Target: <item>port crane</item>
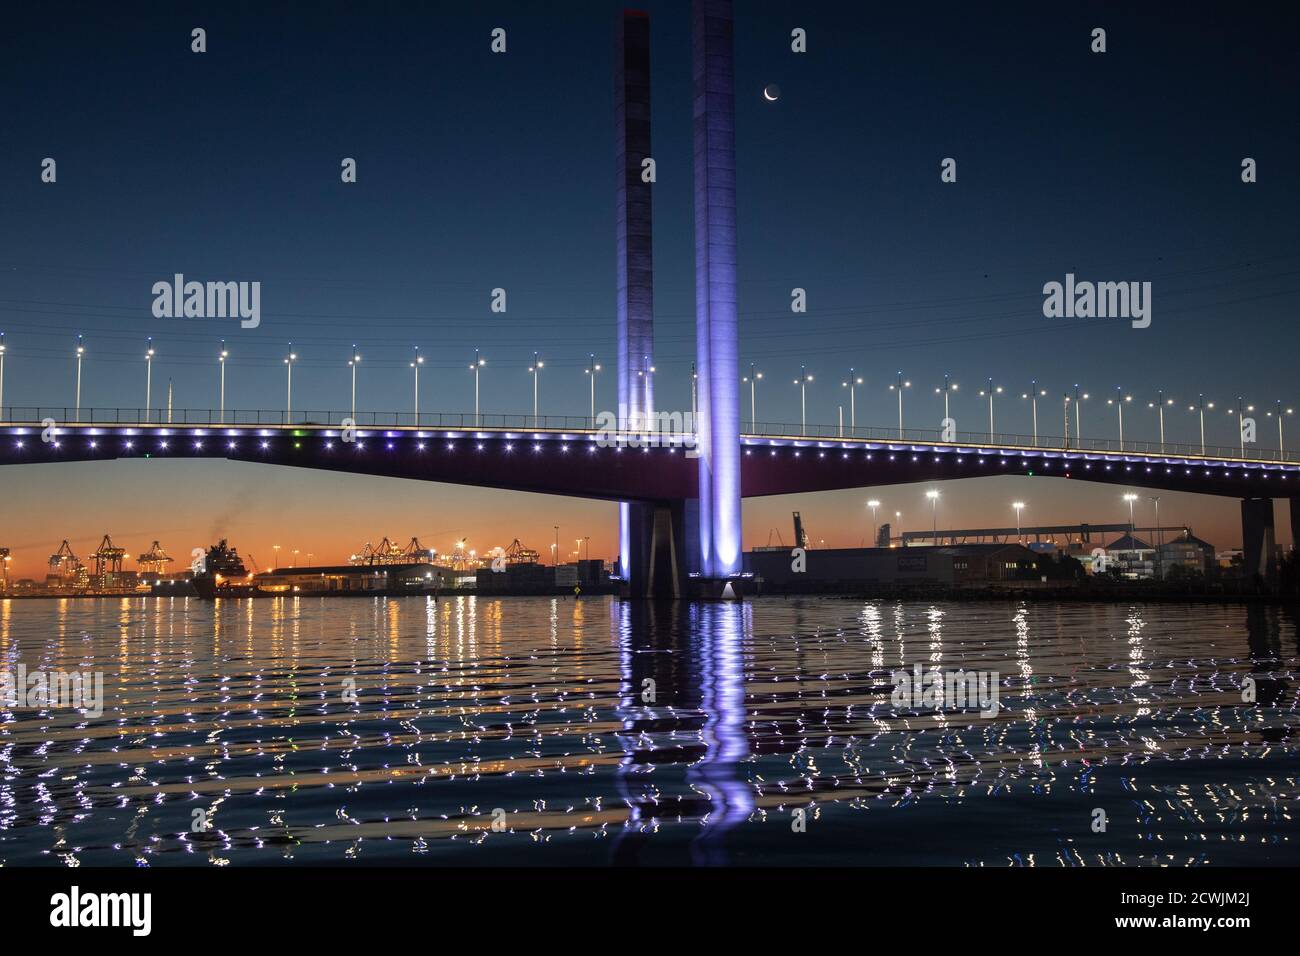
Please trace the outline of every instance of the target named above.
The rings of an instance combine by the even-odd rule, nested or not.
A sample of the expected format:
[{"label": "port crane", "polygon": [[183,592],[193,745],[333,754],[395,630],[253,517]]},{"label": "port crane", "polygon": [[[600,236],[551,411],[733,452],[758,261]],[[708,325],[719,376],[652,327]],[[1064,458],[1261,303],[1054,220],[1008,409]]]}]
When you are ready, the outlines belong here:
[{"label": "port crane", "polygon": [[48,562],[50,570],[65,582],[77,578],[85,569],[84,565],[72,550],[67,539],[64,539],[55,554],[51,555]]},{"label": "port crane", "polygon": [[137,557],[137,563],[141,573],[160,576],[166,573],[167,569],[166,565],[174,561],[161,547],[159,541],[155,540],[148,551]]},{"label": "port crane", "polygon": [[126,549],[114,546],[109,534],[105,534],[98,549],[89,556],[94,562],[94,577],[102,583],[107,576],[119,575],[122,570],[122,563],[127,553]]}]

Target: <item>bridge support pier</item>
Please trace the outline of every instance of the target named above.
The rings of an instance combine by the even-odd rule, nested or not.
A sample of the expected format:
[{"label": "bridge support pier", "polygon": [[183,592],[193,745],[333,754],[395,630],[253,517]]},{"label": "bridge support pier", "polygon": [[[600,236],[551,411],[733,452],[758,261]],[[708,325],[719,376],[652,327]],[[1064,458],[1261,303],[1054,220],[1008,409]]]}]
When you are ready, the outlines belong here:
[{"label": "bridge support pier", "polygon": [[1290,520],[1292,536],[1292,551],[1300,551],[1300,497],[1293,496],[1289,499],[1290,509]]},{"label": "bridge support pier", "polygon": [[1241,501],[1244,572],[1247,577],[1253,579],[1257,574],[1268,584],[1276,584],[1278,568],[1276,555],[1273,498],[1248,498]]},{"label": "bridge support pier", "polygon": [[629,562],[628,573],[622,588],[624,598],[671,600],[687,597],[688,588],[687,548],[690,502],[680,501],[633,503],[627,504]]}]

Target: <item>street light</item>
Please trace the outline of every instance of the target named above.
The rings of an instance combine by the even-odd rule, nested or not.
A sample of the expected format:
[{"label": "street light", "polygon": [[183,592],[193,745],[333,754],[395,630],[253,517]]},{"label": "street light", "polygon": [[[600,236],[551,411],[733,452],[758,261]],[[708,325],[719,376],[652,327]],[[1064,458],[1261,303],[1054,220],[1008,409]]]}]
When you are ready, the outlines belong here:
[{"label": "street light", "polygon": [[145,414],[145,421],[148,422],[151,416],[151,375],[152,359],[155,353],[152,344],[152,337],[148,337],[145,356],[146,360],[146,391]]},{"label": "street light", "polygon": [[1081,423],[1082,401],[1090,399],[1090,395],[1087,393],[1080,394],[1077,382],[1074,387],[1075,392],[1073,401],[1075,406],[1076,440],[1076,446],[1081,448]]},{"label": "street light", "polygon": [[649,364],[648,356],[643,355],[642,369],[638,371],[638,377],[641,381],[642,398],[636,424],[632,425],[634,430],[649,429],[649,417],[652,409],[651,402],[653,391],[652,376],[656,370],[655,366]]},{"label": "street light", "polygon": [[[1245,458],[1245,451],[1244,447],[1245,441],[1244,420],[1244,411],[1254,411],[1254,406],[1244,406],[1244,400],[1241,396],[1237,396],[1237,402],[1236,413],[1238,418],[1239,426],[1240,449],[1241,457]],[[1233,410],[1229,409],[1227,413],[1232,414]]]},{"label": "street light", "polygon": [[529,373],[533,376],[533,390],[534,394],[533,411],[534,427],[539,427],[539,378],[540,370],[544,367],[544,363],[540,360],[537,352],[534,352],[534,360],[528,369]]},{"label": "street light", "polygon": [[590,404],[592,428],[594,429],[596,416],[595,409],[595,382],[596,374],[601,370],[601,366],[595,362],[594,353],[591,353],[589,357],[589,363],[584,372],[590,377]]},{"label": "street light", "polygon": [[348,362],[351,372],[351,406],[350,415],[354,422],[356,417],[356,383],[357,369],[362,359],[357,350],[357,346],[354,343],[352,357]]},{"label": "street light", "polygon": [[274,559],[274,567],[278,570],[278,553],[281,548],[281,545],[273,545]]},{"label": "street light", "polygon": [[806,367],[802,366],[800,376],[792,383],[801,388],[801,435],[806,435],[806,383],[813,381],[813,375],[806,373]]},{"label": "street light", "polygon": [[224,424],[224,404],[225,382],[225,364],[228,357],[225,341],[221,341],[221,350],[218,357],[219,363],[219,417],[220,423]]},{"label": "street light", "polygon": [[1016,513],[1017,531],[1017,536],[1018,540],[1023,541],[1023,537],[1021,533],[1021,513],[1026,504],[1020,501],[1012,502],[1012,506]]},{"label": "street light", "polygon": [[1123,406],[1125,402],[1131,402],[1133,397],[1124,395],[1121,388],[1116,386],[1116,398],[1107,400],[1108,405],[1113,404],[1117,407],[1118,415],[1119,441],[1119,450],[1123,451],[1124,445],[1123,418]]},{"label": "street light", "polygon": [[945,374],[943,388],[935,387],[935,394],[943,393],[944,402],[944,419],[950,418],[949,407],[949,397],[951,391],[958,390],[959,386],[955,383],[951,383],[949,375]]},{"label": "street light", "polygon": [[902,380],[901,372],[899,370],[896,383],[889,386],[889,390],[896,390],[898,394],[898,426],[900,439],[904,438],[903,411],[903,390],[911,386],[911,382]]},{"label": "street light", "polygon": [[77,340],[77,344],[75,352],[76,356],[76,378],[75,401],[75,417],[79,422],[80,418],[82,360],[84,353],[83,339],[82,335],[78,335]]},{"label": "street light", "polygon": [[991,445],[994,440],[994,395],[1003,391],[1002,386],[994,386],[993,377],[988,378],[988,388],[979,392],[980,397],[987,394],[989,402],[989,441]]},{"label": "street light", "polygon": [[926,492],[926,497],[931,501],[932,507],[932,516],[933,522],[932,537],[936,547],[938,543],[937,534],[937,502],[940,496],[940,492],[934,488]]},{"label": "street light", "polygon": [[878,546],[877,510],[882,503],[878,500],[872,499],[867,502],[867,506],[871,509],[873,524],[873,547]]},{"label": "street light", "polygon": [[691,411],[693,418],[698,417],[698,375],[696,363],[692,362],[691,367]]},{"label": "street light", "polygon": [[419,383],[419,371],[424,362],[424,358],[420,352],[419,346],[414,346],[414,358],[409,365],[414,371],[414,410],[415,424],[418,428],[419,422],[419,400],[420,396]]},{"label": "street light", "polygon": [[1206,454],[1205,425],[1205,418],[1204,414],[1207,407],[1213,410],[1214,402],[1205,403],[1203,394],[1198,394],[1198,404],[1195,406],[1189,406],[1188,411],[1199,412],[1201,453],[1204,458]]},{"label": "street light", "polygon": [[1031,402],[1032,416],[1032,427],[1033,443],[1036,447],[1038,440],[1037,397],[1048,395],[1047,390],[1039,390],[1035,379],[1031,383],[1031,390],[1027,393],[1022,393],[1022,399],[1028,398]]},{"label": "street light", "polygon": [[293,363],[297,357],[293,350],[291,342],[289,342],[289,354],[283,360],[287,370],[286,424],[291,423],[292,393],[292,371]]},{"label": "street light", "polygon": [[1148,408],[1157,408],[1159,417],[1159,432],[1162,453],[1164,449],[1165,439],[1165,432],[1163,410],[1166,405],[1172,406],[1174,403],[1174,399],[1165,399],[1162,390],[1158,390],[1156,403],[1148,403]]},{"label": "street light", "polygon": [[480,370],[485,364],[485,360],[480,355],[479,350],[476,349],[474,362],[469,367],[474,375],[474,417],[476,426],[480,425],[480,405],[479,401],[480,393],[479,384],[480,374]]},{"label": "street light", "polygon": [[[1293,409],[1288,408],[1284,411],[1280,398],[1276,403],[1276,414],[1278,427],[1279,445],[1279,459],[1283,456],[1284,451],[1283,428],[1283,421],[1284,415],[1293,415]],[[0,396],[2,396],[3,376],[3,346],[2,342],[3,334],[0,332]],[[1274,412],[1267,412],[1267,416],[1273,416]],[[4,407],[0,400],[0,408]]]},{"label": "street light", "polygon": [[1123,500],[1128,503],[1130,512],[1130,545],[1134,545],[1135,537],[1134,503],[1137,499],[1138,495],[1134,493],[1127,493],[1123,495]]},{"label": "street light", "polygon": [[851,432],[855,432],[856,427],[855,396],[856,385],[863,384],[864,380],[860,377],[856,376],[855,371],[851,366],[847,381],[842,382],[842,387],[847,387],[850,392],[850,426]]},{"label": "street light", "polygon": [[6,347],[4,343],[4,332],[0,332],[0,421],[4,421],[3,407],[4,361]]},{"label": "street light", "polygon": [[763,378],[763,373],[756,370],[755,365],[751,362],[750,375],[742,379],[750,385],[751,397],[751,432],[756,432],[756,382]]}]

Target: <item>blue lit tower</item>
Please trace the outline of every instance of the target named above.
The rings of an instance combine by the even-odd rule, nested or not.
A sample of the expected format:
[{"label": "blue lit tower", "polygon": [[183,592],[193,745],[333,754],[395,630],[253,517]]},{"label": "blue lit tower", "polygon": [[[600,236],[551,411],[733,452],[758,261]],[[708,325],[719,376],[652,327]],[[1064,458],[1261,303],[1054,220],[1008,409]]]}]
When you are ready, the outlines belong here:
[{"label": "blue lit tower", "polygon": [[693,0],[694,180],[698,389],[699,495],[698,522],[700,569],[705,579],[724,579],[741,572],[740,426],[737,311],[736,190],[733,32],[732,0]]}]

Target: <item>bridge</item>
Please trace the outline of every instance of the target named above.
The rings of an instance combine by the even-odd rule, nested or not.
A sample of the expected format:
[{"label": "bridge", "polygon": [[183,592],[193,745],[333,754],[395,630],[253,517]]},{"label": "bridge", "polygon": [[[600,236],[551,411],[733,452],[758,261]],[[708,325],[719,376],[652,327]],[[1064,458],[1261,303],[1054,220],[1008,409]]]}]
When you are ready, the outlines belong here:
[{"label": "bridge", "polygon": [[[177,460],[214,458],[632,503],[644,507],[653,521],[644,571],[650,592],[664,593],[666,576],[676,594],[700,571],[685,543],[699,479],[694,435],[601,430],[590,417],[420,413],[361,414],[331,411],[174,410],[168,423],[165,410],[37,408],[6,408],[0,415],[0,465],[124,459]],[[944,442],[939,430],[795,425],[761,422],[740,435],[740,492],[743,498],[1005,475],[1043,477],[1240,498],[1248,573],[1270,574],[1273,557],[1273,498],[1300,498],[1300,454],[1260,448],[1243,457],[1237,449],[1158,442],[1060,438],[962,432]],[[1300,516],[1300,499],[1292,508],[1293,532]]]},{"label": "bridge", "polygon": [[[648,445],[638,434],[602,432],[597,426],[592,368],[592,418],[417,414],[361,416],[347,429],[341,413],[198,410],[81,409],[79,363],[76,408],[0,408],[0,464],[137,458],[219,458],[618,501],[620,505],[620,571],[631,596],[730,597],[742,588],[741,499],[749,497],[1000,475],[1032,475],[1241,498],[1247,571],[1273,573],[1273,498],[1291,497],[1300,477],[1300,461],[1284,453],[1171,444],[995,434],[945,434],[902,427],[901,380],[898,428],[813,427],[741,422],[737,283],[735,126],[732,0],[692,0],[692,48],[697,375],[688,434],[658,432]],[[615,28],[615,228],[618,343],[617,404],[622,421],[655,420],[652,179],[643,175],[651,150],[649,17],[626,9]],[[292,395],[292,355],[288,359],[288,397]]]}]

